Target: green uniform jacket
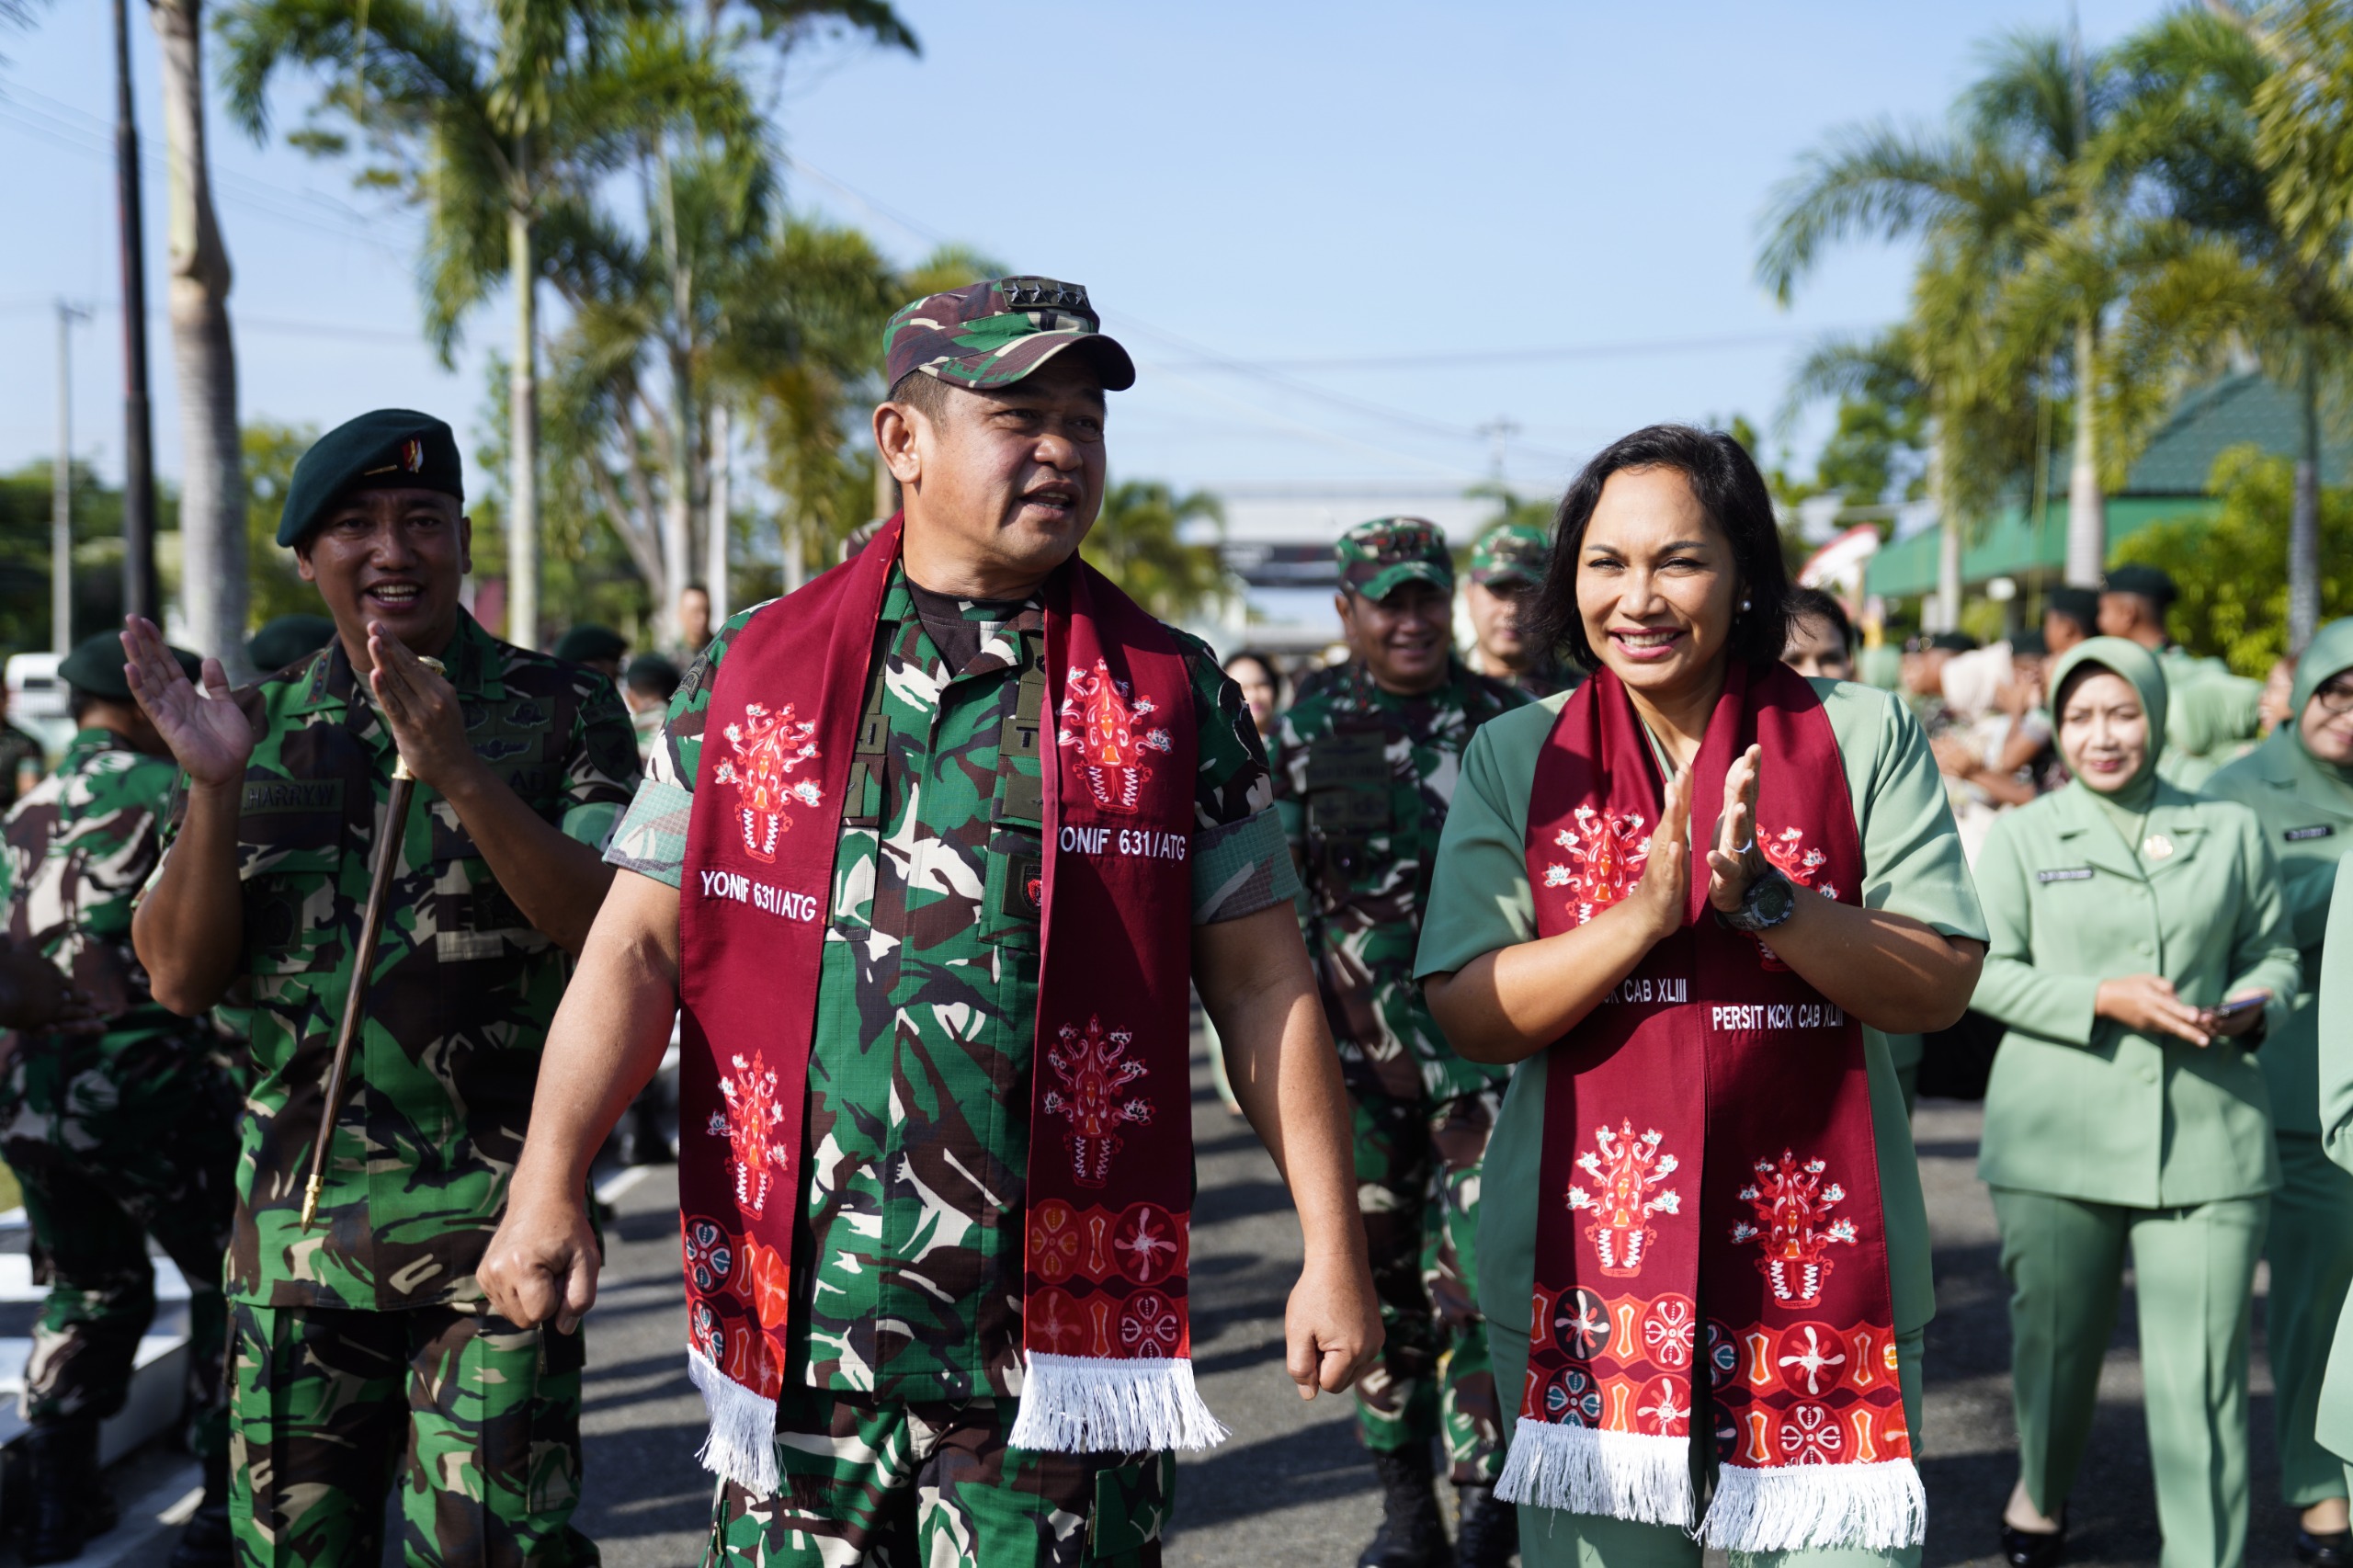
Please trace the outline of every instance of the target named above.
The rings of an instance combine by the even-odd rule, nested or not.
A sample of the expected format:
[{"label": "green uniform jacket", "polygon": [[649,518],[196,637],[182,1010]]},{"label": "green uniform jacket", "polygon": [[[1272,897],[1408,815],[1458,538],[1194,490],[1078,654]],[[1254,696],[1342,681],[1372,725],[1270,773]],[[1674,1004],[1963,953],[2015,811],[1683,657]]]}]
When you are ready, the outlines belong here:
[{"label": "green uniform jacket", "polygon": [[[252,1306],[384,1311],[481,1301],[474,1270],[499,1217],[526,1130],[546,1032],[571,971],[571,958],[529,922],[498,881],[456,810],[430,786],[418,785],[392,879],[348,1093],[334,1130],[316,1227],[300,1227],[301,1193],[398,751],[338,642],[236,695],[258,738],[243,782],[237,850],[244,926],[240,970],[252,981],[252,1085],[242,1123],[235,1231],[226,1275],[231,1299]],[[596,673],[498,642],[466,615],[441,656],[460,702],[468,744],[536,814],[579,842],[601,848],[628,804],[639,772],[629,721],[610,684]],[[167,858],[186,809],[183,787],[164,837]]]},{"label": "green uniform jacket", "polygon": [[[1863,904],[1917,918],[1946,935],[1983,941],[1985,934],[1938,771],[1919,725],[1901,700],[1868,687],[1817,679],[1846,772],[1864,859]],[[1492,722],[1471,743],[1444,835],[1415,970],[1418,976],[1451,971],[1483,953],[1535,939],[1534,904],[1526,876],[1526,819],[1538,756],[1568,694]],[[1516,1068],[1485,1158],[1479,1246],[1480,1301],[1489,1316],[1525,1331],[1531,1300],[1547,1058],[1540,1052]],[[1878,1156],[1895,1330],[1904,1334],[1923,1326],[1935,1313],[1929,1237],[1915,1148],[1886,1036],[1863,1028]]]},{"label": "green uniform jacket", "polygon": [[2202,1050],[2183,1041],[2160,1042],[2093,1015],[2100,981],[2139,973],[2161,973],[2191,1006],[2211,1006],[2239,991],[2264,986],[2275,994],[2265,1017],[2268,1039],[2287,1030],[2300,976],[2276,869],[2254,814],[2237,803],[2195,798],[2158,781],[2143,843],[2162,837],[2172,848],[2146,872],[2080,780],[1996,819],[1973,869],[1993,942],[1972,1006],[2008,1026],[1988,1086],[1979,1175],[1994,1186],[2141,1208],[2170,1207],[2269,1192],[2279,1180],[2264,1073],[2251,1053],[2226,1040]]},{"label": "green uniform jacket", "polygon": [[2317,761],[2303,748],[2298,720],[2313,692],[2336,674],[2353,667],[2353,619],[2342,619],[2322,627],[2298,663],[2292,689],[2291,716],[2260,747],[2213,775],[2205,792],[2245,804],[2254,812],[2277,858],[2294,942],[2300,949],[2303,981],[2289,1027],[2268,1039],[2259,1056],[2270,1086],[2274,1126],[2279,1131],[2317,1137],[2320,1131],[2314,1002],[2322,973],[2323,944],[2338,861],[2353,847],[2353,785],[2337,770]]},{"label": "green uniform jacket", "polygon": [[2184,790],[2198,791],[2219,769],[2238,757],[2258,734],[2261,683],[2233,675],[2221,660],[2199,657],[2171,643],[2156,655],[2169,690],[2166,741],[2157,771],[2160,778]]},{"label": "green uniform jacket", "polygon": [[[2338,861],[2329,910],[2317,1004],[2317,1048],[2321,1130],[2331,1159],[2353,1171],[2353,856]],[[2345,1317],[2340,1319],[2332,1346],[2318,1412],[2315,1435],[2323,1447],[2353,1461],[2353,1335]]]}]

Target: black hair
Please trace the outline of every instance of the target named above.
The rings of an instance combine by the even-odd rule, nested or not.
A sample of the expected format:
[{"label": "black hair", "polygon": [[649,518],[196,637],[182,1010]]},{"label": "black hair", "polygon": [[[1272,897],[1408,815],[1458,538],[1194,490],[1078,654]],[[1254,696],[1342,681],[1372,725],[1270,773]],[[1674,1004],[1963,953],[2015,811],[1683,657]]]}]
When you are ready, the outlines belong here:
[{"label": "black hair", "polygon": [[1852,653],[1856,639],[1851,620],[1843,603],[1834,596],[1816,588],[1798,585],[1790,589],[1786,600],[1788,617],[1791,623],[1809,619],[1824,620],[1831,625],[1838,635],[1842,647]]},{"label": "black hair", "polygon": [[1682,473],[1707,516],[1723,531],[1732,548],[1739,592],[1749,607],[1735,613],[1728,646],[1729,655],[1760,666],[1779,662],[1786,642],[1790,587],[1770,494],[1749,453],[1729,434],[1672,424],[1647,426],[1614,442],[1588,461],[1570,485],[1557,511],[1552,560],[1529,623],[1538,646],[1592,670],[1603,665],[1586,638],[1575,594],[1583,538],[1608,478],[1620,472],[1664,468]]},{"label": "black hair", "polygon": [[67,682],[67,704],[69,718],[78,726],[91,704],[101,699],[97,696]]},{"label": "black hair", "polygon": [[1273,656],[1255,647],[1244,647],[1225,655],[1221,665],[1221,670],[1229,671],[1233,663],[1246,659],[1256,662],[1266,673],[1275,690],[1278,708],[1282,705],[1282,696],[1287,684],[1282,671]]},{"label": "black hair", "polygon": [[954,391],[947,382],[918,369],[909,371],[899,379],[890,389],[887,401],[911,406],[920,411],[936,425],[943,422]]}]

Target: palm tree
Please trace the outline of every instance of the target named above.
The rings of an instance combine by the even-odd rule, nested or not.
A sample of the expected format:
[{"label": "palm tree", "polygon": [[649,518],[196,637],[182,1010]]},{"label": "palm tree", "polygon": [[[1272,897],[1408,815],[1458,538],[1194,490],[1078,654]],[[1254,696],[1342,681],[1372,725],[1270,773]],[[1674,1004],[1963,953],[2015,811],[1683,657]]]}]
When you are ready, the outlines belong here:
[{"label": "palm tree", "polygon": [[1959,613],[1960,524],[1970,493],[2013,477],[1961,461],[1963,449],[1985,445],[1986,435],[1967,432],[1972,419],[2015,425],[2020,369],[2057,358],[2045,315],[2019,309],[2012,290],[2031,265],[2043,268],[2038,299],[2058,292],[2069,302],[2072,330],[2063,349],[2075,392],[2075,458],[2070,488],[2068,580],[2097,583],[2103,563],[2105,524],[2099,473],[2099,332],[2102,314],[2121,282],[2098,265],[2105,212],[2079,166],[2105,97],[2098,74],[2056,35],[2019,32],[1999,39],[1984,51],[1985,73],[1961,97],[1949,132],[1907,131],[1887,123],[1842,131],[1775,194],[1756,273],[1785,304],[1827,244],[1849,237],[1916,238],[1925,248],[1904,340],[1932,409],[1931,486],[1944,529],[1938,615],[1949,625]]},{"label": "palm tree", "polygon": [[236,359],[226,304],[233,277],[211,199],[206,135],[202,0],[150,0],[150,14],[161,42],[165,137],[169,308],[179,392],[184,455],[179,518],[183,553],[181,598],[196,650],[221,658],[233,681],[250,677],[244,648],[248,588],[241,430],[238,424]]},{"label": "palm tree", "polygon": [[2343,389],[2353,364],[2353,202],[2346,195],[2353,160],[2353,26],[2341,6],[2297,0],[2272,27],[2218,3],[2174,12],[2126,41],[2117,53],[2125,92],[2100,151],[2161,217],[2121,323],[2149,358],[2187,373],[2214,370],[2234,353],[2251,352],[2271,378],[2295,392],[2301,415],[2288,550],[2288,647],[2292,655],[2308,642],[2321,617],[2320,496],[2324,401]]},{"label": "palm tree", "polygon": [[1127,481],[1109,486],[1097,520],[1082,545],[1084,556],[1154,615],[1173,620],[1215,603],[1226,589],[1216,545],[1187,538],[1198,521],[1222,535],[1224,513],[1216,496],[1201,491],[1179,494],[1164,482]]},{"label": "palm tree", "polygon": [[356,135],[373,160],[361,180],[397,190],[426,211],[423,299],[428,333],[448,363],[463,317],[501,284],[511,290],[515,312],[509,395],[508,637],[528,647],[538,642],[538,284],[549,263],[537,243],[541,226],[553,220],[585,227],[597,182],[627,162],[660,127],[679,120],[733,128],[752,119],[744,86],[643,5],[622,0],[501,0],[484,33],[436,0],[371,0],[363,7],[335,0],[244,0],[224,19],[231,109],[256,138],[267,131],[267,84],[280,66],[305,66],[326,79],[308,126],[292,140],[315,154],[342,154]]}]

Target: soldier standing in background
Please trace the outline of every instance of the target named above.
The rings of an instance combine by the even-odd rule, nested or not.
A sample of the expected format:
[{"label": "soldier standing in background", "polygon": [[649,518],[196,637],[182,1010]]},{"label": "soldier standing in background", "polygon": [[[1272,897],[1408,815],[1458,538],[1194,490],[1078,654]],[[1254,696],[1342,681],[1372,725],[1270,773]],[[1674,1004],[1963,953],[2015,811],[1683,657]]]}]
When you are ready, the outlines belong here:
[{"label": "soldier standing in background", "polygon": [[[493,639],[459,603],[471,542],[456,443],[447,424],[420,413],[382,409],[330,431],[296,465],[278,533],[335,616],[337,636],[311,658],[232,696],[217,662],[206,661],[201,697],[142,619],[127,633],[132,690],[179,762],[186,781],[133,929],[157,999],[184,1015],[213,1006],[240,974],[253,979],[252,1061],[230,1262],[230,1524],[247,1566],[376,1562],[389,1485],[398,1474],[405,1562],[551,1568],[597,1562],[596,1548],[568,1525],[580,1488],[580,1336],[509,1323],[490,1311],[475,1277],[523,1142],[547,1027],[612,876],[599,858],[639,773],[626,714],[603,677]],[[338,1109],[315,1223],[301,1223],[308,1163],[397,761],[419,781],[396,858],[347,1094]]]},{"label": "soldier standing in background", "polygon": [[[32,1564],[65,1561],[114,1522],[114,1506],[98,1480],[97,1426],[125,1404],[138,1344],[155,1313],[154,1277],[145,1244],[152,1234],[190,1287],[186,1393],[188,1445],[203,1464],[204,1498],[169,1561],[176,1568],[228,1563],[225,1415],[220,1380],[226,1316],[219,1280],[230,1234],[239,1093],[219,1039],[204,1021],[178,1018],[154,1002],[130,943],[133,900],[158,859],[160,829],[177,772],[161,738],[130,697],[118,636],[107,632],[80,643],[59,666],[77,727],[57,770],[18,802],[5,824],[8,940],[39,952],[93,1000],[103,1032],[26,1033],[0,1081],[0,1150],[22,1185],[37,1278],[50,1287],[34,1334],[21,1404],[28,1432],[30,1505],[19,1551]],[[187,669],[195,656],[173,651]]]},{"label": "soldier standing in background", "polygon": [[2235,759],[2259,733],[2262,683],[2234,675],[2220,659],[2194,654],[2173,640],[2166,620],[2180,590],[2168,574],[2157,567],[2127,563],[2107,574],[2097,609],[2099,632],[2136,642],[2156,656],[2168,687],[2167,748],[2158,766],[2160,778],[2194,793],[2222,766]]},{"label": "soldier standing in background", "polygon": [[1302,870],[1306,938],[1352,1100],[1357,1185],[1387,1340],[1377,1363],[1358,1383],[1360,1434],[1383,1483],[1384,1521],[1359,1562],[1370,1568],[1412,1568],[1451,1562],[1430,1471],[1430,1440],[1443,1436],[1461,1506],[1458,1551],[1464,1568],[1506,1563],[1516,1546],[1514,1509],[1494,1500],[1505,1434],[1472,1286],[1480,1167],[1506,1074],[1460,1059],[1430,1019],[1412,971],[1428,878],[1463,752],[1480,724],[1529,700],[1518,689],[1467,669],[1451,653],[1452,562],[1438,528],[1418,518],[1391,517],[1352,528],[1336,545],[1343,585],[1336,601],[1352,658],[1308,688],[1283,716],[1273,740],[1277,804]]},{"label": "soldier standing in background", "polygon": [[1523,614],[1549,568],[1552,544],[1541,529],[1527,524],[1504,524],[1492,528],[1479,539],[1472,551],[1466,602],[1474,634],[1472,668],[1538,699],[1576,687],[1583,672],[1563,669],[1550,650],[1534,647],[1523,631]]}]

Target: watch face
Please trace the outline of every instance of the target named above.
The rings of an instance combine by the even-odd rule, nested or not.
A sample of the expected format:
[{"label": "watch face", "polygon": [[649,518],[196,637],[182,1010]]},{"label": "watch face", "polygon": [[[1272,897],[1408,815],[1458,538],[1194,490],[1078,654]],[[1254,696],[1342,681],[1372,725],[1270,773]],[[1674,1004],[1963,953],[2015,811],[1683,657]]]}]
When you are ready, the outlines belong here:
[{"label": "watch face", "polygon": [[1785,878],[1775,876],[1764,880],[1752,892],[1752,906],[1756,916],[1768,923],[1777,924],[1785,919],[1793,908],[1795,896],[1792,885]]}]

